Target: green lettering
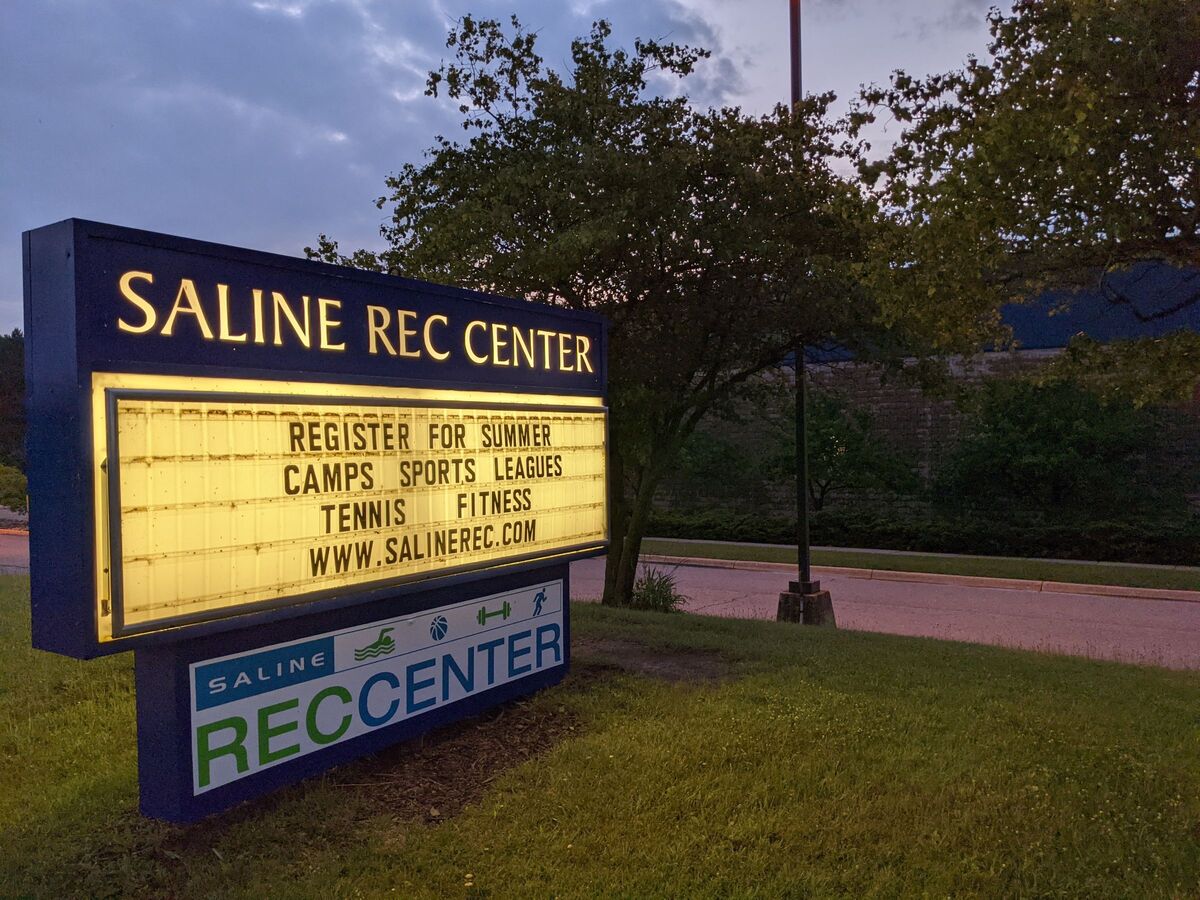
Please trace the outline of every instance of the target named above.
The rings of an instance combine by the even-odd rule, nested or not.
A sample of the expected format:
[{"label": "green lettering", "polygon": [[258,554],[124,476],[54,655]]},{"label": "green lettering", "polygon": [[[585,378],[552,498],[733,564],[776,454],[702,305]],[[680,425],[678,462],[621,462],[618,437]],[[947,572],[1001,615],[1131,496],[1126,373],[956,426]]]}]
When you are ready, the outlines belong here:
[{"label": "green lettering", "polygon": [[270,726],[270,717],[278,713],[297,708],[299,703],[298,699],[294,698],[269,706],[260,708],[258,712],[258,740],[259,764],[264,765],[287,757],[299,752],[299,744],[292,744],[273,751],[270,748],[271,739],[298,729],[298,722],[293,720],[274,726]]},{"label": "green lettering", "polygon": [[[249,768],[246,750],[243,745],[248,733],[248,725],[243,717],[231,717],[200,726],[196,729],[196,755],[199,772],[199,787],[207,787],[211,780],[211,762],[222,755],[233,755],[238,773],[245,773]],[[213,733],[231,728],[234,734],[232,740],[225,744],[214,748],[210,746],[210,737]]]},{"label": "green lettering", "polygon": [[351,693],[343,687],[334,686],[324,689],[314,696],[307,710],[306,717],[306,728],[308,736],[314,743],[321,744],[331,743],[339,739],[348,729],[352,721],[351,715],[347,714],[333,732],[327,734],[320,731],[317,725],[316,718],[319,705],[325,698],[337,696],[344,704],[352,703]]}]

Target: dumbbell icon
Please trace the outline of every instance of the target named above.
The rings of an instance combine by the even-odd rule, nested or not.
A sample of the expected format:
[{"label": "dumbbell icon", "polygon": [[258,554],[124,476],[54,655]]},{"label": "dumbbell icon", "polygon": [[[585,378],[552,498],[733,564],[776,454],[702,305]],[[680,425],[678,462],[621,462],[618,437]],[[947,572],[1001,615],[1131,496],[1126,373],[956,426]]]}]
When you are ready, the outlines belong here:
[{"label": "dumbbell icon", "polygon": [[508,601],[504,601],[498,609],[489,612],[485,607],[481,606],[477,613],[477,621],[480,626],[485,626],[490,618],[501,616],[501,621],[505,621],[512,613],[512,606]]}]

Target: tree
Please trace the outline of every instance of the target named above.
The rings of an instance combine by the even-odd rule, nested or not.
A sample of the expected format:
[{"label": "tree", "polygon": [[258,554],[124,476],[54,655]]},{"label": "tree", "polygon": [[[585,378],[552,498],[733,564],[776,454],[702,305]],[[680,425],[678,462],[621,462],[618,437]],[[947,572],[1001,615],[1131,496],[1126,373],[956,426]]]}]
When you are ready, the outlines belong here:
[{"label": "tree", "polygon": [[[865,90],[852,117],[857,127],[886,114],[903,126],[898,142],[886,159],[861,165],[861,172],[895,222],[888,254],[895,317],[921,316],[933,296],[949,292],[960,296],[983,321],[1009,302],[1019,302],[1050,288],[1098,287],[1114,304],[1134,301],[1128,270],[1150,262],[1194,271],[1200,264],[1200,5],[1172,0],[1017,0],[1009,14],[991,11],[989,59],[969,58],[962,70],[921,79],[897,71],[888,87]],[[1191,289],[1164,301],[1143,317],[1158,318],[1200,301],[1200,272],[1182,275]],[[1136,349],[1103,356],[1107,365],[1137,360]],[[1192,367],[1188,388],[1195,384],[1200,368]]]},{"label": "tree", "polygon": [[1037,384],[1022,379],[985,381],[969,400],[963,435],[944,463],[938,481],[938,495],[957,510],[982,511],[1002,522],[1014,512],[1039,513],[1060,521],[1076,517],[1096,517],[1162,506],[1166,494],[1141,472],[1140,462],[1154,445],[1154,420],[1125,403],[1105,403],[1088,391],[1066,381]]},{"label": "tree", "polygon": [[[821,511],[836,492],[849,490],[912,493],[922,488],[915,465],[878,430],[870,411],[855,407],[836,391],[810,384],[806,397],[806,430],[808,469],[807,491],[813,511]],[[778,484],[794,479],[796,421],[794,397],[788,384],[786,390],[760,391],[760,413],[756,424],[763,443],[763,474]]]},{"label": "tree", "polygon": [[22,513],[27,511],[27,485],[25,475],[19,470],[10,466],[0,464],[0,507]]},{"label": "tree", "polygon": [[1043,383],[1071,381],[1110,401],[1140,407],[1168,405],[1195,398],[1200,374],[1200,334],[1186,329],[1165,336],[1126,340],[1103,344],[1084,335],[1074,337],[1063,354],[1053,359],[1036,377]]},{"label": "tree", "polygon": [[11,334],[0,336],[0,464],[24,470],[25,460],[24,438],[25,434],[25,416],[24,399],[25,395],[24,344],[23,333],[16,328]]},{"label": "tree", "polygon": [[[916,491],[921,486],[914,465],[888,443],[875,427],[872,415],[865,410],[852,408],[844,399],[829,391],[814,389],[809,391],[806,407],[806,422],[809,465],[808,491],[814,511],[822,510],[831,492],[843,490]],[[794,407],[787,422],[791,425],[791,438],[785,445],[794,452]]]},{"label": "tree", "polygon": [[407,165],[387,181],[391,220],[383,228],[387,249],[345,254],[324,234],[310,256],[604,313],[610,320],[610,539],[604,601],[627,603],[655,488],[704,413],[739,390],[753,375],[778,362],[798,339],[879,345],[878,311],[857,281],[869,244],[872,210],[855,187],[832,173],[829,161],[854,154],[824,117],[832,96],[811,97],[791,115],[782,105],[766,116],[750,117],[733,108],[696,109],[683,97],[654,96],[648,86],[685,78],[708,53],[690,47],[638,41],[632,52],[610,48],[606,22],[572,44],[569,72],[552,71],[535,51],[535,38],[514,18],[510,27],[466,16],[448,35],[455,59],[430,75],[427,93],[456,101],[467,136],[462,143],[439,137],[420,165]]}]

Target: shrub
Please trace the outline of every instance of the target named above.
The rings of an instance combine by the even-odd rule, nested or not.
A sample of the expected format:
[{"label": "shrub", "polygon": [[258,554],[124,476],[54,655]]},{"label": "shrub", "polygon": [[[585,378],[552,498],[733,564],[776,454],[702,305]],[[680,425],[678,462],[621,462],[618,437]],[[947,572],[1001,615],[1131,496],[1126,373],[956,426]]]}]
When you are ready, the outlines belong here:
[{"label": "shrub", "polygon": [[673,571],[669,572],[645,565],[636,579],[632,593],[631,605],[635,608],[663,612],[676,612],[681,604],[689,598],[678,592],[676,577]]},{"label": "shrub", "polygon": [[969,402],[963,435],[944,462],[937,479],[935,495],[947,509],[985,511],[992,518],[1015,511],[1040,511],[1055,517],[1076,516],[1100,518],[1161,509],[1169,494],[1179,506],[1184,498],[1177,485],[1157,483],[1141,464],[1148,454],[1160,451],[1153,415],[1121,402],[1105,402],[1082,388],[1066,382],[1035,384],[1027,381],[995,379],[982,383]]},{"label": "shrub", "polygon": [[[1200,565],[1200,520],[1195,517],[1169,519],[1132,518],[1120,520],[1036,519],[1009,521],[984,515],[883,515],[828,509],[812,516],[810,534],[813,545],[971,554],[1189,565]],[[651,519],[649,534],[657,537],[722,540],[795,545],[795,521],[779,517],[726,515],[712,512],[700,514],[656,513]]]},{"label": "shrub", "polygon": [[17,469],[9,466],[0,465],[0,505],[14,511],[25,512],[27,508],[27,485],[25,476]]},{"label": "shrub", "polygon": [[683,513],[671,511],[655,511],[651,516],[647,534],[654,537],[689,539],[703,539],[771,543],[790,543],[795,541],[796,530],[794,521],[783,517],[729,513],[718,511]]}]

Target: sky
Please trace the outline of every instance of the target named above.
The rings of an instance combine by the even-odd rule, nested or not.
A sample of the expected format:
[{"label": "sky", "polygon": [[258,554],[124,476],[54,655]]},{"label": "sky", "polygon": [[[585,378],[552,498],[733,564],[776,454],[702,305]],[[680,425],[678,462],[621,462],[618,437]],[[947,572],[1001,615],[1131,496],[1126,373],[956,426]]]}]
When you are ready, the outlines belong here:
[{"label": "sky", "polygon": [[[437,134],[461,134],[452,106],[424,95],[426,74],[448,56],[444,43],[449,26],[464,14],[505,19],[514,12],[538,37],[539,52],[550,66],[566,66],[570,41],[601,17],[612,22],[615,41],[629,47],[637,36],[707,47],[714,54],[687,83],[689,96],[697,105],[730,104],[760,114],[788,96],[788,4],[778,0],[238,0],[8,0],[0,20],[0,332],[23,326],[20,233],[71,216],[298,256],[324,231],[347,249],[382,246],[378,231],[385,214],[374,206],[388,174],[419,158]],[[885,83],[894,68],[921,75],[960,67],[968,54],[985,55],[987,0],[805,0],[803,7],[803,75],[805,92],[834,91],[844,101],[863,84]],[[876,148],[895,138],[894,127],[874,134]]]}]

